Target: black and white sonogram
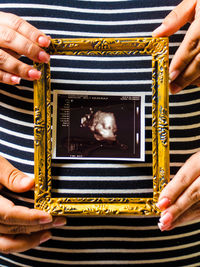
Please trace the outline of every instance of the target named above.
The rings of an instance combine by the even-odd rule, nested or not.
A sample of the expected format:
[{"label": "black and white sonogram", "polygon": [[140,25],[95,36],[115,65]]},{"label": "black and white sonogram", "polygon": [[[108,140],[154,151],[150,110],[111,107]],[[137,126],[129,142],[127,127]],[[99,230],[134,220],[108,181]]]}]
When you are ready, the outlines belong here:
[{"label": "black and white sonogram", "polygon": [[53,122],[53,158],[97,159],[120,160],[135,160],[140,161],[144,160],[144,103],[141,95],[108,93],[92,92],[73,92],[57,91],[54,93]]}]

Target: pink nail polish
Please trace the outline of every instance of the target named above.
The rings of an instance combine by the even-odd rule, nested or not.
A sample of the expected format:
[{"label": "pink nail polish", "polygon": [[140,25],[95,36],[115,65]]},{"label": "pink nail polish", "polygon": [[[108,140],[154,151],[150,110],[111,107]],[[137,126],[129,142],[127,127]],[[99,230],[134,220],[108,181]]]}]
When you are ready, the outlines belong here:
[{"label": "pink nail polish", "polygon": [[40,239],[40,244],[45,242],[49,240],[51,238],[51,234],[50,233],[46,233],[43,235],[42,236]]},{"label": "pink nail polish", "polygon": [[156,205],[160,210],[163,210],[167,208],[170,204],[170,200],[168,198],[164,198],[160,200]]},{"label": "pink nail polish", "polygon": [[38,39],[38,42],[40,46],[44,47],[48,47],[50,45],[50,41],[49,38],[48,38],[44,36],[40,36]]},{"label": "pink nail polish", "polygon": [[161,215],[161,217],[159,221],[161,223],[166,226],[166,225],[170,225],[172,221],[172,219],[173,219],[171,214],[168,212],[163,215]]},{"label": "pink nail polish", "polygon": [[53,221],[53,226],[62,226],[66,224],[66,219],[64,218],[56,218],[54,222]]},{"label": "pink nail polish", "polygon": [[37,69],[32,69],[28,71],[28,74],[29,78],[33,79],[34,80],[40,79],[41,75],[41,72],[36,70]]},{"label": "pink nail polish", "polygon": [[176,70],[174,71],[169,74],[169,78],[170,82],[172,82],[179,76],[180,72],[179,70]]},{"label": "pink nail polish", "polygon": [[48,63],[50,59],[50,57],[46,52],[42,51],[40,51],[38,55],[38,58],[41,62]]},{"label": "pink nail polish", "polygon": [[11,78],[11,82],[15,84],[19,84],[21,80],[21,78],[17,76],[12,76]]}]

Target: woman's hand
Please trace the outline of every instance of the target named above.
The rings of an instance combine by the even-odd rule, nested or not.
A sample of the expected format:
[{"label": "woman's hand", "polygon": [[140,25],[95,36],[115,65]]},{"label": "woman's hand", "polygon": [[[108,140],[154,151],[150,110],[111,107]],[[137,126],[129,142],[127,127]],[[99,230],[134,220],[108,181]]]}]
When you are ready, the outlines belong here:
[{"label": "woman's hand", "polygon": [[43,63],[47,63],[49,60],[49,55],[40,47],[48,47],[50,43],[49,38],[40,31],[21,18],[15,15],[8,13],[0,12],[0,82],[8,84],[19,84],[21,79],[32,80],[39,79],[41,74],[40,72],[33,68],[33,67],[21,62],[21,61],[17,59],[23,55],[34,61]]},{"label": "woman's hand", "polygon": [[200,220],[200,151],[189,158],[186,162],[170,182],[164,189],[161,193],[157,206],[162,210],[160,221],[158,225],[162,231],[166,230],[170,230],[175,227],[192,220]]},{"label": "woman's hand", "polygon": [[184,25],[188,22],[192,22],[187,32],[183,41],[174,56],[170,65],[169,71],[170,75],[170,89],[172,93],[176,93],[187,86],[191,84],[197,85],[200,84],[200,0],[183,0],[164,20],[162,24],[153,32],[153,37],[159,37],[170,36],[176,32]]},{"label": "woman's hand", "polygon": [[[31,209],[21,206],[17,206],[12,202],[6,198],[0,195],[0,252],[3,253],[19,252],[27,250],[36,246],[46,241],[51,238],[51,233],[47,229],[54,227],[63,225],[66,223],[66,219],[62,217],[58,217],[53,219],[51,215],[45,212],[39,210]],[[18,193],[27,191],[31,189],[34,185],[34,180],[21,172],[15,168],[4,158],[0,157],[0,184],[6,187],[10,190]]]}]

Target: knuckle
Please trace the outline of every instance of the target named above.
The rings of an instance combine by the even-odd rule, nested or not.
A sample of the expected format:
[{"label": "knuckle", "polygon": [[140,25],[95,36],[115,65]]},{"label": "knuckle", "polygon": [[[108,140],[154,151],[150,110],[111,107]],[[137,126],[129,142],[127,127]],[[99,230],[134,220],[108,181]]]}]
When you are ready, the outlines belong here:
[{"label": "knuckle", "polygon": [[182,173],[180,177],[180,183],[182,186],[187,185],[190,179],[190,177],[186,174],[188,173]]},{"label": "knuckle", "polygon": [[10,43],[14,40],[15,36],[15,32],[12,30],[6,27],[2,26],[0,28],[0,38],[1,42],[6,43]]},{"label": "knuckle", "polygon": [[200,199],[200,193],[198,189],[199,188],[194,187],[196,188],[192,188],[188,190],[187,197],[188,197],[190,202],[193,203],[195,203],[199,201]]},{"label": "knuckle", "polygon": [[14,30],[18,31],[22,25],[23,25],[25,21],[20,17],[16,15],[12,14],[10,14],[9,22],[11,26]]},{"label": "knuckle", "polygon": [[11,169],[8,175],[8,182],[10,186],[14,186],[13,185],[20,172],[19,170],[15,168],[11,168]]},{"label": "knuckle", "polygon": [[199,47],[199,40],[197,39],[191,39],[187,41],[188,43],[188,47],[190,51],[197,50]]},{"label": "knuckle", "polygon": [[11,234],[23,234],[21,233],[25,234],[29,234],[31,232],[29,228],[23,225],[18,225],[16,226],[10,227],[9,232]]},{"label": "knuckle", "polygon": [[8,254],[12,252],[12,249],[10,247],[3,245],[0,249],[1,253],[6,254]]},{"label": "knuckle", "polygon": [[27,41],[25,44],[24,49],[24,54],[29,57],[32,57],[34,53],[34,44],[31,42]]},{"label": "knuckle", "polygon": [[6,62],[7,58],[7,54],[2,50],[0,50],[0,65],[2,65]]}]

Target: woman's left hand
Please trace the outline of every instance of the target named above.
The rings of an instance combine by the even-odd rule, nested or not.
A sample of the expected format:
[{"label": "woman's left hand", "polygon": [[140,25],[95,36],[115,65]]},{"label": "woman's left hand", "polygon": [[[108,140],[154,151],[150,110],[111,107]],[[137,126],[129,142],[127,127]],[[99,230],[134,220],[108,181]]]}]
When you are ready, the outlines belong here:
[{"label": "woman's left hand", "polygon": [[180,169],[174,177],[161,193],[157,205],[162,211],[160,220],[158,225],[161,231],[170,230],[187,222],[200,219],[200,152],[195,153],[197,154],[192,155]]}]

